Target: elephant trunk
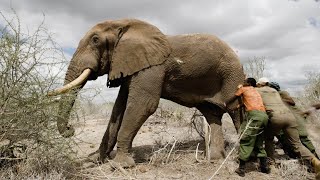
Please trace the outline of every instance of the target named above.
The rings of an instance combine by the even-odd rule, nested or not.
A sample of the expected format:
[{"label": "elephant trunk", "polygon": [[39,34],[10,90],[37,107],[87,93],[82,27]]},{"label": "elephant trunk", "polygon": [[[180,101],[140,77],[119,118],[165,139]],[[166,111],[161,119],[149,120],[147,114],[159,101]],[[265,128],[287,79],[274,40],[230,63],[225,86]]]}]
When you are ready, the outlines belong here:
[{"label": "elephant trunk", "polygon": [[59,133],[64,137],[69,137],[73,136],[75,131],[73,127],[69,124],[69,119],[70,113],[74,104],[75,100],[77,96],[77,92],[73,92],[67,95],[63,95],[60,100],[61,100],[59,104],[59,114],[57,120],[57,125]]},{"label": "elephant trunk", "polygon": [[[59,133],[64,137],[69,137],[73,136],[75,131],[73,127],[69,124],[69,117],[73,106],[77,96],[78,92],[85,84],[87,80],[87,79],[90,75],[91,70],[89,69],[84,70],[82,74],[77,77],[75,71],[74,72],[70,66],[69,67],[65,77],[64,86],[53,91],[48,93],[49,96],[60,94],[67,92],[70,92],[67,94],[65,94],[61,97],[59,105],[59,115],[57,119],[57,125]],[[74,91],[69,91],[72,89]]]}]

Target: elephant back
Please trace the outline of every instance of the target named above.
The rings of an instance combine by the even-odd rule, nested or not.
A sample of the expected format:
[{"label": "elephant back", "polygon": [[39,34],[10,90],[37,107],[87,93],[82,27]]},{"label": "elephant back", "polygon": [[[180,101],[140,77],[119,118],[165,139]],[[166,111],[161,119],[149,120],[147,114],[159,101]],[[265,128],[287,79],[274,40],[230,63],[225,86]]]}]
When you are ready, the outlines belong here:
[{"label": "elephant back", "polygon": [[244,78],[244,74],[242,66],[237,56],[227,44],[215,36],[204,34],[187,34],[189,35],[167,36],[169,42],[172,49],[169,59],[165,62],[166,70],[166,76],[164,92],[167,99],[172,99],[191,108],[193,104],[203,103],[205,101],[222,107],[224,99],[230,98],[236,90],[237,86],[243,82]]},{"label": "elephant back", "polygon": [[[220,71],[234,71],[236,68],[242,70],[242,66],[239,59],[235,53],[225,42],[221,40],[217,37],[213,35],[203,34],[185,34],[187,35],[167,36],[168,40],[172,49],[169,62],[167,62],[167,66],[168,70],[175,70],[180,69],[180,73],[190,77],[191,73],[193,76],[198,73],[194,71],[199,71],[199,76],[201,76],[201,73],[205,73],[209,71],[213,71],[211,73],[224,74]],[[219,67],[223,66],[223,68]]]}]

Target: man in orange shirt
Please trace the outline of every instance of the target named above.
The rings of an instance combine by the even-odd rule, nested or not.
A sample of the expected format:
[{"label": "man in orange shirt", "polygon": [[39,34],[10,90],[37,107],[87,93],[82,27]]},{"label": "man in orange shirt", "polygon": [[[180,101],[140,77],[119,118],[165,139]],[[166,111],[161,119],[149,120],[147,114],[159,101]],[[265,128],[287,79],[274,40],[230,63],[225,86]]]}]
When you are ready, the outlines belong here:
[{"label": "man in orange shirt", "polygon": [[267,155],[263,145],[264,143],[264,134],[263,132],[268,122],[268,116],[264,107],[262,99],[260,95],[254,87],[256,86],[256,80],[253,78],[247,78],[243,86],[239,86],[239,88],[236,92],[234,97],[233,97],[225,103],[226,106],[241,96],[245,107],[246,116],[245,120],[241,124],[241,134],[239,156],[239,167],[236,171],[241,177],[245,176],[245,162],[248,161],[250,156],[253,151],[255,151],[260,161],[260,168],[261,172],[266,173],[270,173],[270,169],[266,160]]}]

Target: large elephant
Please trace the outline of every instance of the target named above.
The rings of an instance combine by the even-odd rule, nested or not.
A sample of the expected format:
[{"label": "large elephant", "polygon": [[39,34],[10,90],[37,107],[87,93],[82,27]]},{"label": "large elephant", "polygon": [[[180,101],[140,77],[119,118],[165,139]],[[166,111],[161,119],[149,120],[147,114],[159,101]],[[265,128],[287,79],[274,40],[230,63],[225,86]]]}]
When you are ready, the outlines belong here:
[{"label": "large elephant", "polygon": [[[222,115],[226,112],[230,114],[233,119],[236,128],[238,129],[240,124],[238,114],[231,110],[237,106],[233,103],[227,108],[223,106],[224,101],[232,97],[238,86],[245,78],[242,66],[237,56],[227,44],[216,37],[212,35],[197,34],[170,36],[163,35],[160,30],[151,24],[135,19],[122,19],[124,20],[107,21],[96,25],[88,31],[79,44],[72,58],[65,77],[65,85],[49,94],[54,95],[66,92],[73,94],[72,98],[68,96],[62,96],[68,103],[60,103],[60,117],[58,121],[58,128],[61,134],[67,137],[73,135],[74,130],[68,123],[69,115],[79,89],[83,87],[87,80],[94,80],[99,76],[108,74],[107,86],[112,87],[120,86],[120,90],[114,105],[110,121],[99,148],[101,161],[107,158],[117,143],[117,151],[114,161],[119,162],[124,166],[132,166],[136,163],[130,155],[133,140],[140,128],[150,115],[156,111],[160,98],[167,99],[188,107],[196,107],[205,117],[211,127],[211,157],[215,159],[224,157],[224,143],[221,122]],[[68,91],[75,88],[77,91]]]}]

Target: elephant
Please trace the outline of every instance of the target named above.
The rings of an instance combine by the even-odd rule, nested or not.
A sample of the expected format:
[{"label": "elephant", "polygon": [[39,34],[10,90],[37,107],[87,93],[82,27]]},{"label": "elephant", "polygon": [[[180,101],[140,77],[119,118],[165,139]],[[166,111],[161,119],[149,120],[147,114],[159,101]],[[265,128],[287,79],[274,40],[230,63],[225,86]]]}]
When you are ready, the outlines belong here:
[{"label": "elephant", "polygon": [[225,107],[224,102],[234,95],[238,85],[242,83],[245,78],[243,68],[237,55],[226,43],[214,35],[202,34],[165,35],[155,26],[137,19],[122,19],[118,20],[110,20],[99,23],[90,29],[80,41],[67,69],[64,82],[64,86],[48,93],[48,95],[56,95],[68,92],[68,96],[62,94],[59,109],[59,117],[57,121],[58,130],[65,138],[74,135],[74,129],[69,123],[69,116],[79,90],[90,80],[94,80],[103,75],[108,74],[107,81],[107,87],[120,87],[111,115],[109,123],[98,150],[101,162],[107,159],[117,143],[117,151],[113,161],[118,162],[124,167],[135,166],[135,162],[131,154],[133,140],[143,123],[156,111],[161,98],[170,100],[184,106],[197,108],[205,117],[211,128],[211,142],[210,155],[212,159],[224,158],[224,143],[221,118],[224,113],[229,113],[233,120],[234,126],[238,131],[240,124],[240,115],[236,110],[237,102]]}]

